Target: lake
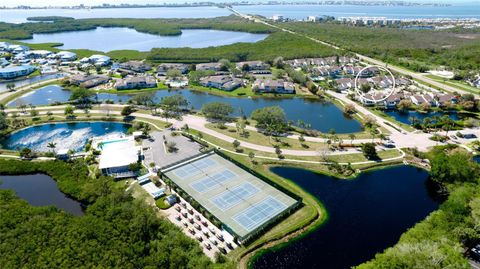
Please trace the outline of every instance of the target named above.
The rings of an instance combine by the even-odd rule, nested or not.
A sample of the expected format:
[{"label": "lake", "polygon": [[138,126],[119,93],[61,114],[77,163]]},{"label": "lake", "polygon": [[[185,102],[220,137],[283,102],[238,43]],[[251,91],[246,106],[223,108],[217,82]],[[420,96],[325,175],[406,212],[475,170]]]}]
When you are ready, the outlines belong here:
[{"label": "lake", "polygon": [[51,142],[56,143],[56,150],[67,149],[78,151],[82,150],[89,139],[97,136],[116,135],[125,134],[130,126],[126,124],[114,122],[74,122],[70,123],[55,123],[33,126],[20,130],[9,135],[0,141],[2,148],[13,150],[26,147],[38,152],[47,152],[52,150],[46,146]]},{"label": "lake", "polygon": [[410,117],[414,117],[421,122],[426,118],[431,118],[435,116],[442,116],[447,115],[453,120],[459,120],[462,118],[461,115],[456,112],[447,112],[437,111],[425,113],[420,112],[416,111],[409,111],[403,112],[396,110],[387,110],[389,111],[384,111],[385,114],[389,116],[402,123],[410,125],[411,124]]},{"label": "lake", "polygon": [[289,243],[282,248],[266,252],[258,258],[254,264],[254,269],[311,268],[349,268],[374,258],[374,255],[395,244],[406,230],[425,218],[428,214],[438,208],[440,201],[435,197],[432,185],[428,178],[428,172],[409,166],[399,166],[390,168],[363,173],[357,178],[353,180],[341,180],[297,168],[279,167],[271,169],[275,174],[291,180],[320,200],[328,212],[328,219],[321,227],[299,239]]},{"label": "lake", "polygon": [[[244,114],[249,116],[253,110],[268,106],[279,106],[283,108],[286,114],[287,118],[295,123],[300,119],[310,124],[312,128],[323,132],[328,132],[331,128],[335,129],[337,133],[348,133],[361,131],[362,127],[360,123],[354,119],[345,116],[340,108],[329,102],[323,102],[317,99],[291,98],[254,98],[224,97],[197,91],[185,89],[181,90],[160,90],[155,93],[157,103],[163,97],[175,94],[181,94],[190,102],[190,106],[199,111],[204,104],[212,102],[225,102],[231,104],[235,109],[235,115],[240,117],[240,107]],[[57,102],[64,102],[68,100],[71,92],[64,90],[58,86],[48,86],[27,94],[9,103],[8,106],[14,106],[21,104],[45,105]],[[99,101],[111,100],[117,103],[121,102],[125,103],[135,95],[102,93],[98,93],[95,99]]]},{"label": "lake", "polygon": [[8,91],[7,86],[8,83],[13,83],[15,84],[15,88],[17,88],[40,82],[45,81],[52,79],[60,78],[66,76],[62,73],[58,73],[56,74],[51,74],[34,76],[34,77],[15,80],[8,81],[4,81],[0,82],[0,92],[3,92]]},{"label": "lake", "polygon": [[27,22],[27,17],[46,16],[58,16],[71,17],[76,19],[93,18],[207,18],[223,16],[227,16],[232,13],[226,9],[208,6],[206,7],[163,7],[141,8],[120,8],[98,9],[22,9],[10,9],[0,10],[0,21],[12,23],[20,23]]},{"label": "lake", "polygon": [[424,18],[428,19],[437,18],[480,18],[480,5],[472,3],[470,4],[461,4],[445,7],[423,6],[378,6],[356,5],[265,5],[234,6],[234,9],[242,13],[262,15],[269,18],[275,15],[282,15],[286,18],[301,20],[305,19],[309,16],[313,16],[328,15],[336,18],[343,17],[385,17],[391,19],[420,19]]},{"label": "lake", "polygon": [[153,48],[179,48],[183,47],[196,48],[204,48],[214,46],[221,46],[241,42],[248,43],[252,43],[260,41],[266,38],[268,34],[257,34],[234,31],[227,31],[204,29],[186,29],[182,30],[182,34],[177,36],[163,36],[139,32],[134,29],[119,27],[114,27],[108,28],[102,27],[98,27],[92,30],[75,31],[41,34],[34,34],[32,39],[22,40],[27,43],[47,43],[51,42],[64,44],[58,48],[63,49],[87,49],[106,52],[117,50],[128,50],[149,51]]},{"label": "lake", "polygon": [[78,216],[83,215],[81,204],[79,202],[69,198],[59,190],[57,184],[50,176],[43,174],[33,174],[31,175],[20,175],[12,176],[0,175],[0,189],[7,189],[14,190],[17,196],[27,201],[32,205],[37,206],[48,206],[53,205],[67,212]]}]

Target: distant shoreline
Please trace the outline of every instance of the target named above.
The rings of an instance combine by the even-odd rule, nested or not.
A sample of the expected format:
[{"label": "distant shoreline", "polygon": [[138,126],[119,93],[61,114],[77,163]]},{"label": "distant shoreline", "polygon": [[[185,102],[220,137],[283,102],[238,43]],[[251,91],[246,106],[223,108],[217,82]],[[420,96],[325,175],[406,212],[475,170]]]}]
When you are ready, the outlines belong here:
[{"label": "distant shoreline", "polygon": [[0,7],[0,10],[34,9],[72,9],[76,10],[81,9],[107,9],[130,8],[172,8],[195,7],[214,7],[223,8],[227,6],[259,6],[282,5],[286,6],[297,5],[302,5],[323,6],[327,5],[331,6],[334,5],[341,6],[345,5],[368,6],[399,6],[397,7],[413,6],[448,7],[453,4],[429,3],[403,2],[391,1],[371,1],[373,2],[364,1],[360,2],[351,0],[353,1],[323,2],[293,2],[245,3],[231,2],[215,3],[209,2],[174,4],[149,4],[143,5],[127,4],[111,5],[109,4],[93,6],[82,5],[76,6],[43,6],[41,7],[22,5],[14,7]]}]

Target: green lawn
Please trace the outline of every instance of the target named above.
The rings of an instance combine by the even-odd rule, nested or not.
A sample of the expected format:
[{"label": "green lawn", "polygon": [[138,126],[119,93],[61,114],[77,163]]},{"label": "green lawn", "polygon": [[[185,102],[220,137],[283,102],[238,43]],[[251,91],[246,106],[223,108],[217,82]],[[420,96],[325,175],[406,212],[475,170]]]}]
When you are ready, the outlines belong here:
[{"label": "green lawn", "polygon": [[480,89],[475,87],[470,86],[470,85],[463,81],[459,81],[455,80],[442,78],[434,75],[429,74],[431,75],[424,75],[427,77],[441,83],[445,84],[449,86],[454,87],[460,90],[468,91],[469,92],[478,94],[480,91]]}]

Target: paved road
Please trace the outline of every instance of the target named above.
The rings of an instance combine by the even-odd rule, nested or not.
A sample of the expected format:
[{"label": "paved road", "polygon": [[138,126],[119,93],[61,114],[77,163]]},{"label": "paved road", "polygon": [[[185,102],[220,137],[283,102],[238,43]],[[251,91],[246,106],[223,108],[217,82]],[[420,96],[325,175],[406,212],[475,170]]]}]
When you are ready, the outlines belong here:
[{"label": "paved road", "polygon": [[[422,133],[422,132],[417,133],[413,132],[405,134],[397,131],[391,133],[390,139],[394,141],[397,147],[401,148],[408,147],[416,147],[421,150],[426,150],[430,147],[443,144],[430,140],[431,134]],[[231,143],[236,139],[206,127],[209,121],[203,117],[192,115],[185,115],[182,120],[169,120],[175,127],[180,128],[186,124],[191,128],[215,137],[226,142]],[[245,148],[271,153],[275,153],[275,148],[270,146],[241,141],[241,146]],[[319,156],[321,152],[310,150],[298,150],[282,149],[283,155],[302,156]],[[36,108],[39,114],[44,115],[49,111],[56,115],[63,114],[65,105],[60,106],[40,107]],[[102,104],[98,109],[90,110],[90,114],[104,114],[107,107],[122,107],[122,105],[110,105]],[[163,118],[139,112],[131,114],[139,119],[144,119],[163,120]],[[358,149],[349,149],[344,151],[329,152],[328,155],[339,155],[351,153],[358,153]],[[480,129],[466,129],[461,132],[465,133],[472,133],[480,137]],[[305,137],[307,141],[320,142],[325,142],[323,138],[309,137]],[[459,144],[465,144],[472,141],[463,139],[458,139]],[[7,113],[15,112],[19,113],[20,109],[6,109]],[[355,140],[354,143],[370,142],[370,139],[364,139],[362,140]],[[120,111],[110,111],[110,115],[120,115]],[[77,115],[84,113],[83,109],[74,111]]]}]

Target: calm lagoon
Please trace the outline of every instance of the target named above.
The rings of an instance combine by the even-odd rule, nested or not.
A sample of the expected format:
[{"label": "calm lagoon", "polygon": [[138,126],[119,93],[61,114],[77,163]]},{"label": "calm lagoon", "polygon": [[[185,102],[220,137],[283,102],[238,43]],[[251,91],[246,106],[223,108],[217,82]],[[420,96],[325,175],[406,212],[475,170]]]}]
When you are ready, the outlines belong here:
[{"label": "calm lagoon", "polygon": [[271,169],[275,174],[291,180],[320,200],[328,212],[328,219],[321,227],[299,239],[289,243],[281,248],[266,252],[253,263],[253,268],[258,269],[307,268],[349,268],[374,258],[375,254],[395,244],[403,233],[409,228],[426,217],[431,212],[438,208],[440,200],[436,197],[434,187],[428,179],[428,172],[409,166],[399,166],[363,173],[355,180],[341,180],[297,168],[279,167]]},{"label": "calm lagoon", "polygon": [[117,50],[128,50],[149,51],[153,48],[179,48],[183,47],[196,48],[206,48],[206,47],[227,45],[240,42],[253,43],[264,39],[269,35],[265,34],[257,34],[234,31],[227,31],[204,29],[186,29],[182,30],[182,34],[177,36],[163,36],[139,32],[134,29],[119,27],[106,28],[104,27],[99,27],[93,30],[75,31],[54,33],[42,34],[34,34],[32,39],[22,40],[23,42],[36,44],[37,43],[63,43],[63,46],[57,47],[61,49],[87,49],[106,52]]},{"label": "calm lagoon", "polygon": [[38,152],[47,152],[53,150],[46,146],[51,142],[56,143],[56,150],[67,149],[71,149],[77,151],[82,150],[85,145],[90,138],[101,136],[125,134],[130,126],[127,124],[112,122],[72,122],[70,123],[55,123],[33,126],[20,130],[9,135],[0,141],[2,148],[13,150],[26,147]]},{"label": "calm lagoon", "polygon": [[79,202],[69,198],[59,190],[56,182],[49,176],[42,174],[33,174],[31,175],[18,175],[12,176],[0,175],[0,189],[9,189],[14,190],[17,196],[27,201],[32,205],[37,206],[48,206],[53,205],[67,212],[78,216],[83,215],[81,204]]},{"label": "calm lagoon", "polygon": [[48,16],[58,16],[71,17],[76,19],[93,18],[210,18],[214,17],[227,16],[232,13],[226,9],[210,6],[206,7],[163,7],[141,8],[119,8],[97,9],[8,9],[0,10],[0,21],[12,23],[20,23],[27,22],[27,17]]},{"label": "calm lagoon", "polygon": [[[291,98],[252,98],[224,97],[197,91],[185,89],[181,90],[160,90],[155,93],[156,101],[160,101],[162,97],[169,96],[175,94],[182,94],[189,102],[191,107],[196,110],[200,110],[204,104],[212,102],[225,102],[231,104],[235,109],[235,115],[240,116],[242,110],[245,115],[249,116],[253,110],[268,106],[279,106],[283,108],[289,121],[290,119],[295,125],[299,119],[311,125],[312,128],[323,132],[328,132],[331,128],[335,129],[337,133],[344,133],[357,132],[362,130],[361,124],[354,119],[345,116],[340,108],[329,102],[324,102],[317,99]],[[64,102],[68,100],[71,93],[58,86],[48,86],[27,94],[10,102],[7,106],[17,106],[20,104],[31,104],[36,106],[49,104],[57,102]],[[94,98],[97,101],[103,101],[110,100],[116,103],[122,102],[125,103],[135,95],[124,94],[98,93]]]},{"label": "calm lagoon", "polygon": [[5,81],[0,82],[0,92],[3,92],[8,91],[7,86],[10,83],[14,83],[16,89],[20,87],[21,87],[36,83],[53,79],[60,78],[66,76],[62,73],[58,73],[56,74],[51,74],[34,76],[34,77],[15,80]]}]

